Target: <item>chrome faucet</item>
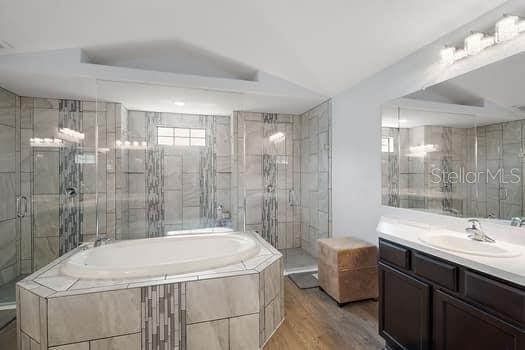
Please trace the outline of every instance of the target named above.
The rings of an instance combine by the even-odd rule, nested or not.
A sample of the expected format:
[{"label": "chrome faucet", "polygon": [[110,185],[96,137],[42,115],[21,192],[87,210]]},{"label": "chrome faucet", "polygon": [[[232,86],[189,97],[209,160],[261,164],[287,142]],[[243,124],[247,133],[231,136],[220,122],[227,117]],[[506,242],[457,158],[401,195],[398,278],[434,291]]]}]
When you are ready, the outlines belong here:
[{"label": "chrome faucet", "polygon": [[473,240],[481,242],[486,242],[493,243],[496,241],[495,240],[484,233],[481,227],[481,224],[478,219],[470,219],[468,220],[469,224],[469,228],[468,226],[465,230],[468,234],[469,233],[468,237]]},{"label": "chrome faucet", "polygon": [[95,241],[94,242],[94,247],[98,247],[109,242],[110,240],[109,238],[104,235],[99,235]]},{"label": "chrome faucet", "polygon": [[512,216],[510,225],[513,226],[517,227],[521,227],[525,225],[525,217],[519,218],[521,217],[513,217]]}]

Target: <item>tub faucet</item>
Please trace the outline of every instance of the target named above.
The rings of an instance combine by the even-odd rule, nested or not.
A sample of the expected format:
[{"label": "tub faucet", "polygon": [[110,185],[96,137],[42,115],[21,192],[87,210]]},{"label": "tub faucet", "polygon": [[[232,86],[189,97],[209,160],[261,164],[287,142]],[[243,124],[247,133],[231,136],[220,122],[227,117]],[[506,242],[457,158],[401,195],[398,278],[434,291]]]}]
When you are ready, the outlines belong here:
[{"label": "tub faucet", "polygon": [[468,237],[473,240],[481,242],[495,243],[495,240],[484,233],[481,227],[481,223],[476,219],[470,219],[468,220],[469,224],[469,228],[468,226],[465,230],[468,234],[469,233]]},{"label": "tub faucet", "polygon": [[513,217],[512,219],[511,217],[511,221],[510,225],[513,226],[517,227],[521,227],[525,225],[525,217],[519,218],[521,217]]},{"label": "tub faucet", "polygon": [[94,242],[94,247],[98,247],[109,242],[110,240],[109,238],[104,235],[100,235]]}]

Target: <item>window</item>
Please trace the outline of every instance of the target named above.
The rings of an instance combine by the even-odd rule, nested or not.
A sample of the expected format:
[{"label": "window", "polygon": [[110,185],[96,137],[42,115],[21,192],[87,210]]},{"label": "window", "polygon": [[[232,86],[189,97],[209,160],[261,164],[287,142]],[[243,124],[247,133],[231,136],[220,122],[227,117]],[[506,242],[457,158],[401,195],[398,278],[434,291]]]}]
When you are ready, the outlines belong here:
[{"label": "window", "polygon": [[163,127],[157,127],[157,144],[161,145],[172,146],[206,146],[206,141],[205,139],[206,135],[206,129],[175,128]]},{"label": "window", "polygon": [[390,153],[394,152],[394,138],[392,137],[383,137],[382,140],[382,152],[385,153]]}]

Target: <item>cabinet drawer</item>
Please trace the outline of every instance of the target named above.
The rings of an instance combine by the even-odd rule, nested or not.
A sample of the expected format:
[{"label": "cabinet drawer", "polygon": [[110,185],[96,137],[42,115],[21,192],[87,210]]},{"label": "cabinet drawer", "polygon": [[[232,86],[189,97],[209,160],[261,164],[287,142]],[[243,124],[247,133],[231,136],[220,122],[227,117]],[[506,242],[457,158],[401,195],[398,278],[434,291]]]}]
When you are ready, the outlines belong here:
[{"label": "cabinet drawer", "polygon": [[520,323],[525,323],[525,292],[521,290],[497,281],[495,281],[483,276],[467,270],[465,273],[465,296],[469,299],[484,306],[485,307]]},{"label": "cabinet drawer", "polygon": [[410,250],[406,248],[393,243],[382,240],[380,240],[379,245],[379,251],[380,259],[384,261],[404,269],[410,270]]},{"label": "cabinet drawer", "polygon": [[453,265],[436,259],[419,253],[414,253],[412,261],[412,266],[415,273],[420,276],[443,287],[456,292],[458,288],[458,268]]}]

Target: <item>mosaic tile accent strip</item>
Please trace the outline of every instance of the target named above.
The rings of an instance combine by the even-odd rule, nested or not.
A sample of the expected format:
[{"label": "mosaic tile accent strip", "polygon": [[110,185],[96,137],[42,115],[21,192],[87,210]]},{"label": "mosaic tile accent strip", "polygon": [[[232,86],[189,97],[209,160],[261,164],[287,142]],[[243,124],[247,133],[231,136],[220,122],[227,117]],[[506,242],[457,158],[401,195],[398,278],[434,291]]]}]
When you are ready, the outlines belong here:
[{"label": "mosaic tile accent strip", "polygon": [[277,220],[278,204],[276,196],[277,166],[277,160],[275,155],[263,154],[262,157],[263,187],[264,185],[262,212],[262,231],[261,233],[262,237],[275,247],[277,247],[278,240],[277,229]]},{"label": "mosaic tile accent strip", "polygon": [[382,128],[382,138],[384,142],[387,142],[385,149],[382,149],[382,161],[385,167],[385,171],[382,175],[384,176],[383,183],[386,189],[383,194],[383,202],[390,206],[399,207],[400,203],[399,172],[399,129],[395,128]]},{"label": "mosaic tile accent strip", "polygon": [[[458,211],[460,216],[462,211],[460,207],[454,208],[454,200],[453,198],[455,190],[453,183],[445,181],[441,181],[441,191],[443,192],[442,207],[442,212],[453,212]],[[452,154],[452,128],[443,128],[442,137],[443,141],[442,146],[442,151],[444,155]],[[441,167],[443,172],[448,174],[453,171],[450,156],[443,156],[441,160]]]},{"label": "mosaic tile accent strip", "polygon": [[152,112],[146,114],[147,132],[147,142],[148,144],[146,154],[146,185],[147,229],[148,237],[158,237],[164,235],[164,220],[165,216],[164,199],[164,179],[163,181],[164,171],[163,163],[164,157],[164,148],[159,147],[156,142],[157,138],[157,127],[160,123],[161,119],[161,114]]},{"label": "mosaic tile accent strip", "polygon": [[181,307],[181,291],[180,284],[165,284],[167,285],[150,286],[141,288],[141,349],[146,350],[164,350],[185,349],[185,342],[181,341],[181,329],[185,328],[185,324]]},{"label": "mosaic tile accent strip", "polygon": [[[83,237],[81,228],[83,216],[81,186],[83,175],[81,165],[76,162],[76,157],[81,154],[82,144],[63,140],[63,145],[60,149],[59,176],[60,205],[59,210],[59,255],[62,255],[78,246],[79,243],[83,241]],[[83,131],[81,102],[73,100],[59,100],[59,128],[67,128],[78,131]],[[71,195],[67,193],[75,190],[76,195]]]},{"label": "mosaic tile accent strip", "polygon": [[216,206],[215,199],[216,195],[215,180],[216,176],[215,165],[215,155],[214,151],[215,141],[215,121],[213,117],[209,117],[204,120],[206,131],[206,147],[201,151],[200,168],[200,206],[201,226],[206,227],[211,227],[215,226],[216,212]]}]

